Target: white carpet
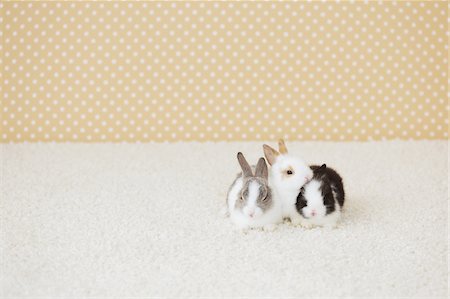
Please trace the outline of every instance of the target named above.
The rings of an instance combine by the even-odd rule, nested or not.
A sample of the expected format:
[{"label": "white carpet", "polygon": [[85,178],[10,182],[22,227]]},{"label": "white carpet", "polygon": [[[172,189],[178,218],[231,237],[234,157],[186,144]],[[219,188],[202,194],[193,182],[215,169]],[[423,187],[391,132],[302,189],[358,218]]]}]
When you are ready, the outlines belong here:
[{"label": "white carpet", "polygon": [[79,297],[142,296],[185,297],[189,296],[308,297],[322,296],[447,297],[448,288],[447,244],[448,240],[448,141],[414,142],[330,143],[287,143],[291,152],[303,153],[305,160],[311,163],[324,163],[338,170],[343,176],[347,195],[343,220],[337,230],[314,229],[310,230],[283,225],[273,232],[253,231],[245,234],[234,231],[228,219],[218,216],[228,189],[239,168],[235,155],[241,150],[253,164],[262,154],[261,143],[97,144],[32,144],[2,145],[1,160],[1,289],[3,297],[54,297],[75,296]]}]

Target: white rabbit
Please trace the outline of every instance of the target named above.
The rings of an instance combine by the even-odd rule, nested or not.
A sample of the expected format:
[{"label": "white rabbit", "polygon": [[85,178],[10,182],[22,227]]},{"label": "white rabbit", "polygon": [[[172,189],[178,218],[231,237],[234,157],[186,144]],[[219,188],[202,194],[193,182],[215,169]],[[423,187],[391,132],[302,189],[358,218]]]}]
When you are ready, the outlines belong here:
[{"label": "white rabbit", "polygon": [[230,218],[235,225],[240,229],[244,229],[261,227],[267,230],[273,230],[276,224],[282,222],[281,211],[281,203],[274,200],[271,189],[268,184],[268,170],[264,158],[260,158],[256,166],[253,170],[247,162],[242,153],[238,152],[237,158],[242,169],[228,191],[227,200],[227,206]]},{"label": "white rabbit", "polygon": [[313,175],[313,171],[311,169],[303,160],[298,157],[290,155],[282,138],[279,142],[279,152],[264,143],[263,147],[264,153],[267,160],[271,167],[269,173],[269,184],[273,191],[275,200],[281,201],[283,218],[290,218],[292,224],[297,225],[301,224],[302,218],[296,208],[297,197],[303,185],[312,179]]}]

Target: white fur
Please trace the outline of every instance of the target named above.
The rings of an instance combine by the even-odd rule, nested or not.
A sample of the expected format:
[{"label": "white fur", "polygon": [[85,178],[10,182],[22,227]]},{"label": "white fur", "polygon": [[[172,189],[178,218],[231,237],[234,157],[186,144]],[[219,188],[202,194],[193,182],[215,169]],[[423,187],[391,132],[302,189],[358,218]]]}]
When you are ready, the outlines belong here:
[{"label": "white fur", "polygon": [[244,214],[247,216],[251,217],[251,215],[255,218],[261,216],[263,212],[257,205],[257,200],[258,198],[260,185],[259,184],[255,182],[251,182],[249,185],[249,192],[247,204],[243,209]]},{"label": "white fur", "polygon": [[317,180],[313,180],[305,186],[304,197],[307,202],[307,206],[302,209],[303,215],[306,217],[302,217],[301,221],[301,225],[307,228],[310,228],[314,226],[323,226],[327,227],[332,228],[336,226],[341,214],[340,208],[339,204],[335,202],[335,211],[330,214],[326,215],[326,208],[323,203],[323,199],[322,194],[320,188],[321,183]]},{"label": "white fur", "polygon": [[[260,186],[255,182],[251,182],[249,186],[249,195],[247,205],[241,210],[235,208],[236,202],[240,198],[243,185],[243,179],[241,178],[237,179],[234,185],[229,192],[227,200],[227,206],[231,221],[235,224],[237,228],[243,230],[251,228],[263,228],[269,230],[274,230],[274,225],[282,222],[281,210],[281,206],[280,202],[273,198],[273,203],[271,208],[264,213],[256,204]],[[249,215],[253,211],[253,218]]]},{"label": "white fur", "polygon": [[[277,157],[275,162],[270,169],[269,184],[273,191],[275,199],[281,202],[282,206],[282,214],[284,218],[290,218],[293,224],[300,224],[301,218],[300,214],[297,212],[295,204],[301,188],[304,184],[312,178],[313,173],[309,166],[304,161],[297,157],[286,154]],[[282,173],[289,167],[292,167],[295,173],[289,177]]]},{"label": "white fur", "polygon": [[230,190],[228,195],[227,202],[228,211],[231,215],[231,210],[234,209],[235,204],[238,199],[239,199],[241,190],[243,186],[243,178],[241,177],[237,179],[236,180]]}]

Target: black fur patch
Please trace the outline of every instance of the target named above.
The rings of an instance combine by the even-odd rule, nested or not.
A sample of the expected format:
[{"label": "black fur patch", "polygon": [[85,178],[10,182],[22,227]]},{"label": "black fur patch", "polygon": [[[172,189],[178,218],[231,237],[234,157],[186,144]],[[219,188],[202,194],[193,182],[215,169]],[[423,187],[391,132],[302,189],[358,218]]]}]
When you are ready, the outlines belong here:
[{"label": "black fur patch", "polygon": [[302,216],[302,209],[307,206],[307,202],[304,196],[304,191],[305,191],[304,187],[302,187],[299,194],[297,198],[296,205],[297,210]]},{"label": "black fur patch", "polygon": [[336,200],[341,207],[344,205],[345,193],[342,179],[340,175],[333,169],[329,167],[317,166],[313,165],[311,168],[314,174],[314,178],[320,179],[327,183],[331,190],[334,191]]},{"label": "black fur patch", "polygon": [[[321,166],[316,165],[310,166],[313,171],[313,180],[320,181],[320,189],[322,194],[324,206],[326,207],[326,213],[327,215],[335,211],[335,204],[336,202],[342,207],[344,203],[345,195],[342,179],[338,173],[334,169],[330,168],[324,164]],[[307,205],[307,201],[304,197],[304,187],[302,187],[299,194],[297,198],[296,207],[298,212],[303,215],[301,210]]]}]

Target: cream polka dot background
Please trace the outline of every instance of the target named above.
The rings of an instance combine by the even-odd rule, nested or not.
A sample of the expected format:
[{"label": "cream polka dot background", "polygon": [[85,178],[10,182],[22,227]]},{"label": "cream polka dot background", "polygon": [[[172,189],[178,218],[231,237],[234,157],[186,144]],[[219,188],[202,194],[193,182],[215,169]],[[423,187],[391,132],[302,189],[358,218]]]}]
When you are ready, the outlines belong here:
[{"label": "cream polka dot background", "polygon": [[448,139],[448,2],[344,2],[328,2],[1,2],[2,97],[1,102],[1,138],[3,142],[42,141],[177,141],[270,140],[282,137],[295,140]]}]

